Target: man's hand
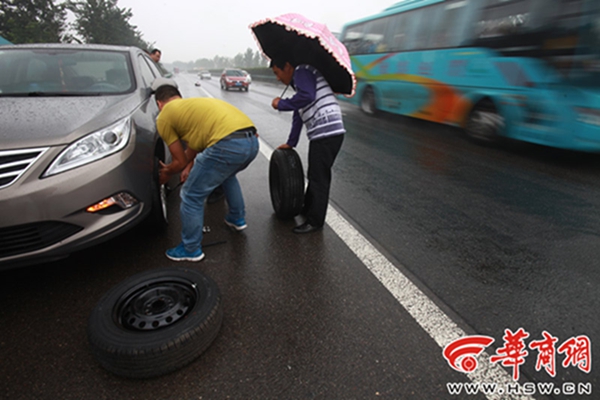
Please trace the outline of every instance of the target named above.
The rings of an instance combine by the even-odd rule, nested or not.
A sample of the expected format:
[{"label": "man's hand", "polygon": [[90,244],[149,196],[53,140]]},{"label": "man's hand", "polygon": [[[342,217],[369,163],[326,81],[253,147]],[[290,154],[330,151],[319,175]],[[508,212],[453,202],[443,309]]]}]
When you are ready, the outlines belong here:
[{"label": "man's hand", "polygon": [[159,183],[162,185],[168,182],[168,181],[173,174],[171,173],[169,169],[169,165],[164,164],[162,161],[159,161],[160,168],[159,171]]},{"label": "man's hand", "polygon": [[280,97],[276,97],[278,98],[273,99],[272,103],[272,107],[277,110],[278,109],[278,105],[280,100]]},{"label": "man's hand", "polygon": [[278,145],[278,149],[292,149],[293,147],[287,144],[283,144],[279,146]]},{"label": "man's hand", "polygon": [[192,162],[188,163],[188,164],[181,173],[180,176],[180,182],[182,183],[186,181],[192,168],[194,164],[193,160]]},{"label": "man's hand", "polygon": [[[169,145],[169,150],[172,156],[172,162],[168,164],[164,164],[163,162],[160,162],[159,177],[159,184],[165,184],[172,176],[181,172],[185,169],[188,164],[188,159],[182,143],[180,140],[178,140]],[[190,154],[195,153],[190,149]]]}]

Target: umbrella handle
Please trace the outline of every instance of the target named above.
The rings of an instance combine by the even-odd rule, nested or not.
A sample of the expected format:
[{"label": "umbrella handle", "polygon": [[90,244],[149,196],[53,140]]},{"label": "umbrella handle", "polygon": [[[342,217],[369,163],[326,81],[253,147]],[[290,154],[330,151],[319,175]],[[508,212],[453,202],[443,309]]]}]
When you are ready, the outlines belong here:
[{"label": "umbrella handle", "polygon": [[287,90],[288,86],[289,88],[289,83],[285,88],[281,95],[280,94],[280,98],[283,98],[283,96]]}]

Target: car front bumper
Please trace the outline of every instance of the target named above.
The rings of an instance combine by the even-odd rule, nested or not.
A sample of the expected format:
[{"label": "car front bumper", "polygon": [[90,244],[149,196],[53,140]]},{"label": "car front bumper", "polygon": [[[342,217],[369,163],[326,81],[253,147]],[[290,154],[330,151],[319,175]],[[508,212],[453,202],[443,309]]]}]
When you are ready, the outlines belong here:
[{"label": "car front bumper", "polygon": [[[63,148],[52,148],[12,185],[0,190],[0,270],[11,268],[64,257],[72,252],[111,238],[141,220],[150,211],[152,195],[152,184],[151,179],[152,167],[140,154],[133,151],[135,144],[131,144],[123,151],[92,163],[46,178],[40,178],[46,167]],[[85,209],[117,193],[126,193],[136,199],[137,203],[125,209],[115,205],[103,211],[91,213]]]}]

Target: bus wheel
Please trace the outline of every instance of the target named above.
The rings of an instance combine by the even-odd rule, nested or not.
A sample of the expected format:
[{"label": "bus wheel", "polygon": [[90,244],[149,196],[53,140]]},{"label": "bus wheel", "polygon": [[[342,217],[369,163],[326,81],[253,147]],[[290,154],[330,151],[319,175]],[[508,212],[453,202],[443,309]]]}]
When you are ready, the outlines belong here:
[{"label": "bus wheel", "polygon": [[111,289],[101,298],[90,316],[88,326],[88,335],[91,351],[101,366],[114,374],[128,378],[143,379],[164,375],[186,366],[200,356],[216,338],[221,327],[223,315],[219,290],[215,282],[210,278],[197,270],[184,268],[159,268],[138,273],[118,284]]},{"label": "bus wheel", "polygon": [[360,106],[363,112],[364,112],[368,115],[372,116],[376,115],[377,111],[376,101],[375,97],[375,93],[371,87],[367,87],[364,92],[361,99]]},{"label": "bus wheel", "polygon": [[505,121],[503,116],[499,114],[495,105],[491,100],[484,100],[477,104],[471,112],[465,127],[465,131],[468,137],[475,142],[482,144],[490,144],[498,141],[505,126]]}]

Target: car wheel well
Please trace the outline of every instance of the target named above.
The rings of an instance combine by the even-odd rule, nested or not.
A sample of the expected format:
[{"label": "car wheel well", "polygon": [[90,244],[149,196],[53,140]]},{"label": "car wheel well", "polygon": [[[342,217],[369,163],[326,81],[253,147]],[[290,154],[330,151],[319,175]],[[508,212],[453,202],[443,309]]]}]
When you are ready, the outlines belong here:
[{"label": "car wheel well", "polygon": [[161,138],[159,137],[155,146],[154,155],[156,157],[163,161],[165,160],[166,156],[163,143]]}]

